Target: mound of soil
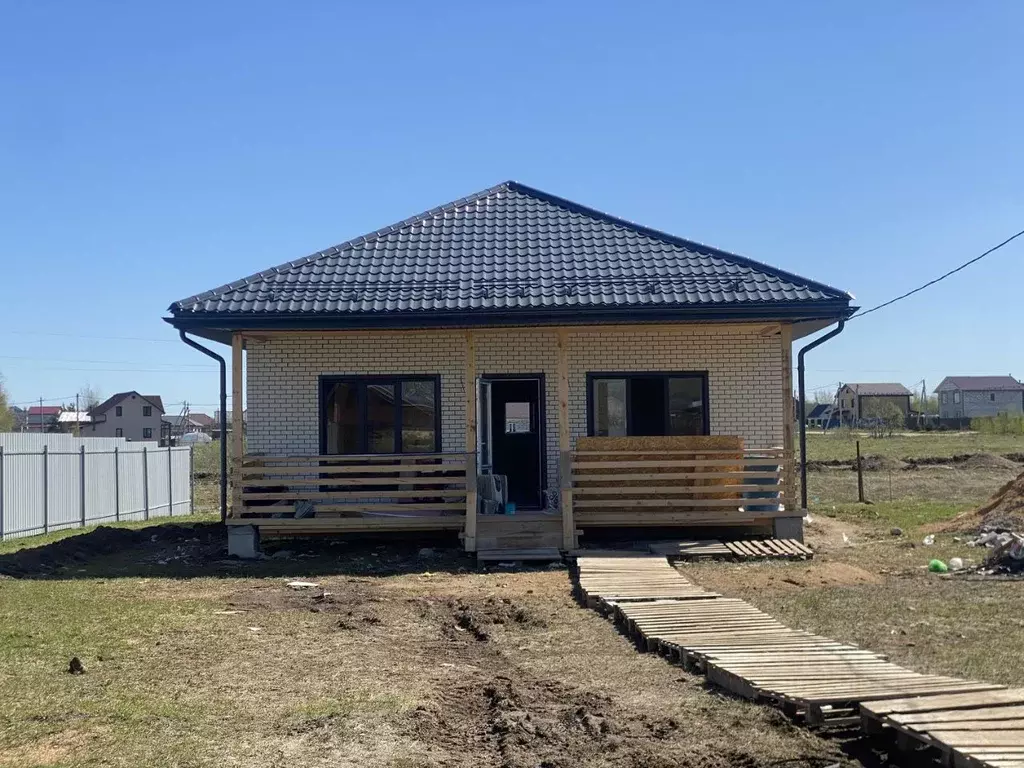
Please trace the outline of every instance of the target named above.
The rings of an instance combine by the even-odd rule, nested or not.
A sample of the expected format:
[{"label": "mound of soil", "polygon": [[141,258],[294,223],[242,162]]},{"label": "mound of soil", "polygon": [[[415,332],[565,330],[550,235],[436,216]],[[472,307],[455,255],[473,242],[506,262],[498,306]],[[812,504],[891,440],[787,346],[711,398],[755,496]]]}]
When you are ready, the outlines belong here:
[{"label": "mound of soil", "polygon": [[985,530],[1005,530],[1024,531],[1024,472],[1000,487],[985,505],[957,516],[937,529],[943,532]]},{"label": "mound of soil", "polygon": [[[905,462],[895,459],[878,455],[862,456],[862,466],[865,471],[889,471],[906,469],[907,465]],[[851,468],[856,469],[856,462],[854,461]]]},{"label": "mound of soil", "polygon": [[1010,459],[991,453],[979,453],[971,455],[965,462],[963,466],[968,469],[1020,470],[1020,465]]},{"label": "mound of soil", "polygon": [[85,563],[96,558],[130,550],[137,551],[139,561],[167,562],[172,559],[187,563],[190,559],[205,560],[213,553],[222,555],[225,548],[226,534],[223,526],[218,524],[204,524],[186,525],[164,524],[138,529],[116,528],[102,525],[87,533],[71,536],[43,546],[26,548],[0,557],[0,574],[18,578],[52,575],[63,569]]}]

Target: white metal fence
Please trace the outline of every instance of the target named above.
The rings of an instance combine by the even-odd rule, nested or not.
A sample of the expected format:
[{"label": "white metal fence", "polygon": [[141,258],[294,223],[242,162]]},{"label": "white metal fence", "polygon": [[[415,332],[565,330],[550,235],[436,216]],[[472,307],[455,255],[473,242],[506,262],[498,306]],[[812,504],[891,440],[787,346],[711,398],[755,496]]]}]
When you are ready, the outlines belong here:
[{"label": "white metal fence", "polygon": [[78,438],[68,435],[2,433],[0,437],[0,539],[31,535],[96,523],[190,514],[194,507],[191,447],[161,448],[157,442],[130,442],[120,438]]}]

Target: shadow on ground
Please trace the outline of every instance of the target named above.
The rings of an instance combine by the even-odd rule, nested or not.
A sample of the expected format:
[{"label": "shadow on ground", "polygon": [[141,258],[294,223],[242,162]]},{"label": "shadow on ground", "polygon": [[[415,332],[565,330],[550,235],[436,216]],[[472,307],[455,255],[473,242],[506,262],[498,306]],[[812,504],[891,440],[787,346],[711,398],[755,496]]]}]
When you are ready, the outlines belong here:
[{"label": "shadow on ground", "polygon": [[240,560],[227,555],[225,527],[219,523],[201,523],[189,525],[164,524],[135,529],[101,526],[90,531],[53,542],[0,555],[0,578],[35,579],[81,579],[131,577],[193,578],[286,576],[295,574],[387,576],[428,571],[439,573],[465,573],[485,570],[461,549],[455,534],[422,534],[411,540],[407,535],[355,535],[343,538],[330,537],[271,540],[265,543],[262,560]]}]

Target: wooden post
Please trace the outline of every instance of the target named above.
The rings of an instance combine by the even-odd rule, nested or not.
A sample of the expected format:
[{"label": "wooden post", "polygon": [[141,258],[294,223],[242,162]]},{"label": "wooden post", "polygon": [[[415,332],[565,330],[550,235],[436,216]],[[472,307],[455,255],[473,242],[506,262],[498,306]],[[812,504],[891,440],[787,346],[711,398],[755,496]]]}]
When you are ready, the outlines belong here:
[{"label": "wooden post", "polygon": [[464,547],[467,552],[476,552],[478,498],[477,489],[477,468],[476,461],[477,439],[477,394],[475,338],[473,331],[466,331],[465,338],[465,388],[466,430],[465,445],[467,473],[466,511],[464,533]]},{"label": "wooden post", "polygon": [[793,408],[792,359],[792,323],[782,323],[780,331],[782,355],[783,423],[783,503],[788,512],[798,509],[795,491],[794,464],[794,437],[793,430],[795,414]]},{"label": "wooden post", "polygon": [[[243,337],[236,332],[232,337],[232,412],[231,435],[231,458],[230,467],[232,488],[230,514],[238,517],[242,512],[242,481],[241,472],[243,451]],[[221,440],[228,439],[223,434]]]},{"label": "wooden post", "polygon": [[559,328],[557,332],[558,374],[557,391],[558,403],[559,472],[560,506],[562,525],[562,548],[568,551],[576,548],[572,493],[571,454],[571,438],[568,412],[569,396],[568,352],[569,339],[567,328]]},{"label": "wooden post", "polygon": [[862,461],[860,447],[860,442],[858,439],[855,444],[856,446],[856,466],[857,472],[858,502],[861,503],[865,503],[866,501],[864,493],[863,474]]}]

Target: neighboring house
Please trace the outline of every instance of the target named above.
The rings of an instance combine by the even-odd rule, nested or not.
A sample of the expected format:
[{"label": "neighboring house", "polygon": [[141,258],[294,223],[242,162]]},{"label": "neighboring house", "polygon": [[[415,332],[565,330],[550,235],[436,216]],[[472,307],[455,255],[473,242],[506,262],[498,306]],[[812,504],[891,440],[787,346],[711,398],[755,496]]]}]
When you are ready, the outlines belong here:
[{"label": "neighboring house", "polygon": [[27,409],[25,425],[25,430],[29,432],[54,432],[58,431],[58,421],[63,409],[61,406],[32,406]]},{"label": "neighboring house", "polygon": [[969,418],[993,416],[1003,413],[1024,413],[1024,385],[1012,376],[949,376],[943,379],[934,391],[939,397],[939,418]]},{"label": "neighboring house", "polygon": [[905,418],[910,414],[910,405],[912,392],[900,383],[849,383],[839,387],[836,406],[840,422],[846,425],[855,425],[864,421],[881,417],[894,406],[900,410]]},{"label": "neighboring house", "polygon": [[823,403],[817,403],[811,410],[807,412],[806,419],[807,426],[821,427],[825,425],[825,420],[830,416],[831,404]]},{"label": "neighboring house", "polygon": [[92,437],[123,437],[129,440],[161,440],[161,422],[165,411],[160,395],[142,395],[134,391],[114,394],[89,412],[94,422],[87,427],[82,428],[81,435]]},{"label": "neighboring house", "polygon": [[92,417],[88,411],[63,410],[59,415],[58,420],[58,430],[65,433],[78,434],[84,433],[85,427],[92,423]]},{"label": "neighboring house", "polygon": [[197,432],[211,433],[213,425],[213,419],[207,414],[196,412],[190,412],[186,414],[165,414],[162,421],[168,425],[170,434],[176,436]]},{"label": "neighboring house", "polygon": [[[168,322],[187,333],[232,345],[233,422],[241,418],[243,376],[245,384],[247,454],[234,468],[229,544],[234,553],[252,552],[257,528],[266,533],[369,530],[459,530],[469,551],[488,548],[494,526],[535,525],[571,549],[575,530],[607,525],[763,525],[781,534],[801,535],[792,470],[792,342],[852,314],[850,294],[749,259],[625,221],[514,182],[508,182],[353,240],[172,304]],[[584,446],[615,446],[604,473],[625,470],[626,487],[586,489],[578,462],[591,461],[595,448],[576,448],[585,436]],[[785,503],[746,507],[741,491],[728,490],[759,468],[767,491],[784,489]],[[477,494],[499,511],[502,493],[489,473],[504,476],[516,516],[478,514]],[[669,484],[636,486],[636,477],[668,467],[677,489],[651,498]],[[719,493],[692,490],[709,475],[726,484]],[[314,503],[314,518],[291,517],[291,509],[306,502]],[[234,432],[231,452],[242,454],[242,435]],[[648,458],[629,470],[642,444]]]}]

